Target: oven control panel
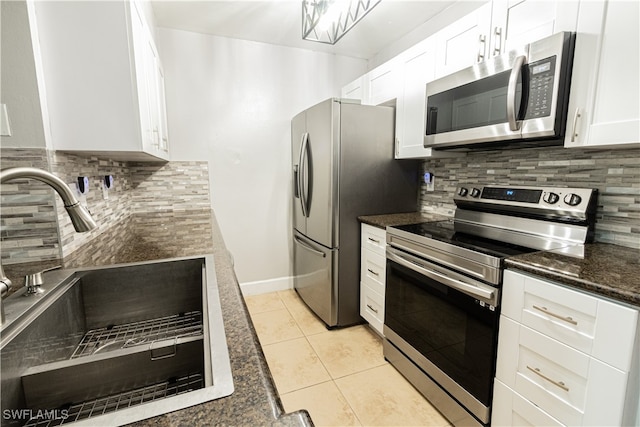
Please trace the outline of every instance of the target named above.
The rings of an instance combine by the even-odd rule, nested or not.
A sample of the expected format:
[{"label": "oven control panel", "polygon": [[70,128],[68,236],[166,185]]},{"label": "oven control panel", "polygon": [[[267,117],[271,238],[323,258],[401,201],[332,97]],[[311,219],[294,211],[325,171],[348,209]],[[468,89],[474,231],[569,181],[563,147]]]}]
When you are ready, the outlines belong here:
[{"label": "oven control panel", "polygon": [[496,210],[502,209],[512,211],[522,210],[523,212],[534,210],[545,211],[562,215],[584,214],[595,212],[596,205],[597,189],[553,187],[542,187],[499,185],[486,186],[475,184],[458,186],[453,200],[458,206],[469,207],[475,205],[493,206]]}]

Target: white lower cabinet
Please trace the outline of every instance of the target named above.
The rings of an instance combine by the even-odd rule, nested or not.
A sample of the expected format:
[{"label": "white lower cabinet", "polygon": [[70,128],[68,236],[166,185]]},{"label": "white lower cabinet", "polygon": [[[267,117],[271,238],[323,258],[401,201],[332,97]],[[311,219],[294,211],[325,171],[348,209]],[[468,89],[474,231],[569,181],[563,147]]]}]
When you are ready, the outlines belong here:
[{"label": "white lower cabinet", "polygon": [[361,263],[360,286],[360,314],[381,336],[383,333],[386,262],[385,247],[386,249],[386,231],[382,229],[366,224],[362,224],[361,229]]},{"label": "white lower cabinet", "polygon": [[496,380],[494,384],[494,403],[492,411],[492,426],[563,426],[560,422],[549,415],[532,403],[508,387],[499,380]]},{"label": "white lower cabinet", "polygon": [[492,421],[492,425],[540,425],[593,426],[636,425],[640,385],[638,361],[638,310],[524,274],[507,270],[504,279]]}]

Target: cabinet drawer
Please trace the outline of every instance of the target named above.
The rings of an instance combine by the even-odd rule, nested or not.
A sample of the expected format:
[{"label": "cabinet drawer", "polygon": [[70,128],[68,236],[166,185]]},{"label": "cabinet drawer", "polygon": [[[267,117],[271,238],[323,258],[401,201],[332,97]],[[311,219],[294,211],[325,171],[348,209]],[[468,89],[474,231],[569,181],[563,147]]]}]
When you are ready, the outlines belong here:
[{"label": "cabinet drawer", "polygon": [[494,382],[494,392],[492,406],[492,426],[563,426],[560,422],[544,412],[544,411],[515,392],[498,380]]},{"label": "cabinet drawer", "polygon": [[361,280],[382,295],[384,295],[385,289],[386,257],[367,249],[363,249],[363,253],[361,257]]},{"label": "cabinet drawer", "polygon": [[362,224],[361,231],[361,247],[364,249],[368,249],[385,257],[386,237],[386,230],[379,228],[366,224]]},{"label": "cabinet drawer", "polygon": [[507,270],[504,275],[502,314],[531,328],[624,371],[630,370],[638,320],[638,311],[569,288],[513,271]]},{"label": "cabinet drawer", "polygon": [[383,335],[384,307],[384,297],[376,292],[364,283],[361,283],[360,313],[363,318],[368,321],[371,325],[379,334]]},{"label": "cabinet drawer", "polygon": [[628,375],[585,354],[503,316],[500,322],[500,331],[496,377],[522,396],[541,408],[565,425],[593,425],[595,420],[606,425],[618,425],[622,420],[624,402]]}]

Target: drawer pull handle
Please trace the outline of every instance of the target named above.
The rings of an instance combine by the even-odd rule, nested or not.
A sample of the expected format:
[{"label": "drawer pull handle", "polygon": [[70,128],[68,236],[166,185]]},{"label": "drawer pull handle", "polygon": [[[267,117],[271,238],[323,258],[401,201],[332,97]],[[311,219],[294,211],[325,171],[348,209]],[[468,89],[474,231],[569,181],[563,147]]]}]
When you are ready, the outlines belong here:
[{"label": "drawer pull handle", "polygon": [[378,240],[374,239],[370,237],[368,237],[368,240],[376,244],[378,244],[381,242]]},{"label": "drawer pull handle", "polygon": [[569,388],[565,385],[565,383],[561,381],[557,381],[553,380],[545,375],[541,373],[539,368],[533,368],[527,365],[526,367],[531,371],[545,380],[562,389],[568,392],[569,392]]},{"label": "drawer pull handle", "polygon": [[533,308],[542,312],[548,315],[559,319],[574,325],[578,325],[578,322],[573,319],[569,316],[565,316],[559,315],[549,311],[546,307],[539,307],[533,304]]},{"label": "drawer pull handle", "polygon": [[380,274],[371,269],[367,269],[367,271],[368,271],[376,276],[380,276],[378,275]]},{"label": "drawer pull handle", "polygon": [[378,310],[373,307],[369,304],[367,304],[367,307],[372,311],[377,314],[378,314]]}]

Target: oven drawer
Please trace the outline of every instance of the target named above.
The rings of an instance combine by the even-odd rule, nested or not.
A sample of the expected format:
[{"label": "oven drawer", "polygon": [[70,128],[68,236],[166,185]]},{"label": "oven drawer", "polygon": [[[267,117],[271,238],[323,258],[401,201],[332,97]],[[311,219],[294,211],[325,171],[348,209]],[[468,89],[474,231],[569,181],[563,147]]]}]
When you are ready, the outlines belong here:
[{"label": "oven drawer", "polygon": [[638,311],[577,291],[520,273],[508,270],[504,274],[502,314],[533,329],[624,371],[630,371],[638,321]]},{"label": "oven drawer", "polygon": [[361,224],[361,247],[364,249],[368,249],[384,257],[385,256],[386,238],[386,230],[373,226],[366,224]]},{"label": "oven drawer", "polygon": [[378,293],[371,287],[365,283],[361,283],[360,308],[360,313],[363,318],[368,321],[371,326],[381,335],[383,335],[384,309],[384,297]]},{"label": "oven drawer", "polygon": [[628,374],[529,328],[501,315],[496,378],[561,422],[566,425],[619,425],[622,421]]},{"label": "oven drawer", "polygon": [[376,290],[376,291],[384,296],[385,288],[386,258],[383,256],[368,249],[363,249],[363,253],[361,257],[361,280],[368,285]]},{"label": "oven drawer", "polygon": [[495,427],[502,426],[564,426],[560,422],[549,415],[541,409],[515,392],[498,380],[496,380],[494,384],[493,406],[492,413],[492,421],[491,425]]}]

